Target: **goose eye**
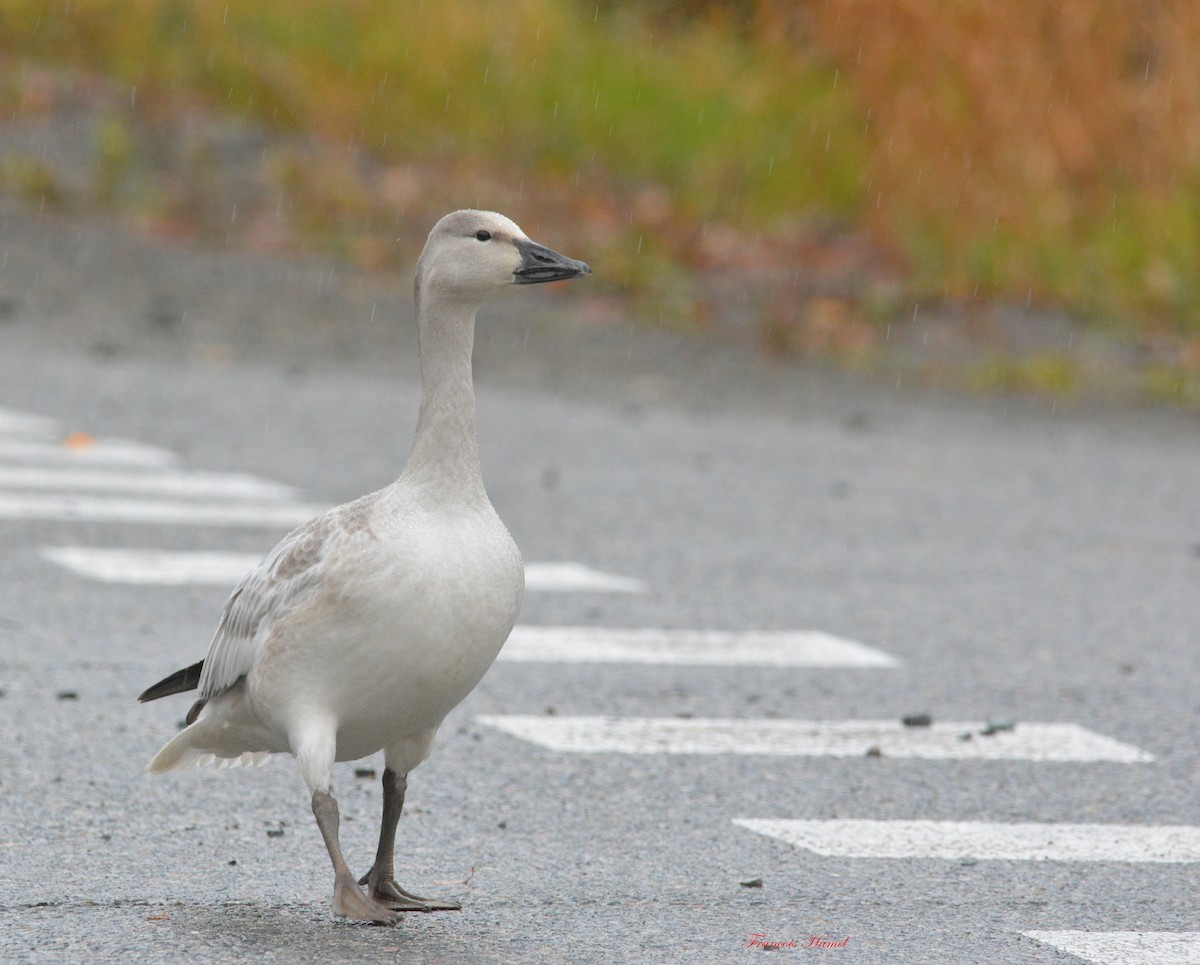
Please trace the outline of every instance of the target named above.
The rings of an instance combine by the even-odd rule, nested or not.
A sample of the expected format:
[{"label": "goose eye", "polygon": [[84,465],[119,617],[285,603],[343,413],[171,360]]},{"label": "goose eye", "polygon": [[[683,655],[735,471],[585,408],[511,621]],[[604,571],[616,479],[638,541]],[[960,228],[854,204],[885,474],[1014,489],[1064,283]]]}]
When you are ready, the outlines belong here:
[{"label": "goose eye", "polygon": [[479,230],[475,235],[476,239],[481,242],[485,242],[491,240],[491,233],[486,230]]}]

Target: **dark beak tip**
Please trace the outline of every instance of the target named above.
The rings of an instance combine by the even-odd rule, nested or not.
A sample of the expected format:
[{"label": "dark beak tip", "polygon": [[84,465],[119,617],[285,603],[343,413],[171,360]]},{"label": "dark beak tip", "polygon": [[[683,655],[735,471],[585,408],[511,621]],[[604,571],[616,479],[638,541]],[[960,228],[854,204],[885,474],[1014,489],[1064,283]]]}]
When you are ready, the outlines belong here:
[{"label": "dark beak tip", "polygon": [[520,252],[522,257],[521,265],[514,271],[514,283],[532,284],[576,278],[592,274],[591,269],[586,263],[568,257],[527,239],[518,239],[513,242]]}]

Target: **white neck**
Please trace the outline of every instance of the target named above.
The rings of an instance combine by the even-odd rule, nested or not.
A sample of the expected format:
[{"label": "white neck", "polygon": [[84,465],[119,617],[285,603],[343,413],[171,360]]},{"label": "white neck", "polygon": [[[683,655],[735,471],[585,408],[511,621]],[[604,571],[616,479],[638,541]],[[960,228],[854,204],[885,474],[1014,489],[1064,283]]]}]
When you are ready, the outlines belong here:
[{"label": "white neck", "polygon": [[441,498],[485,498],[478,450],[471,362],[476,306],[421,297],[418,291],[417,316],[420,363],[423,391],[413,446],[402,476],[406,481],[417,484]]}]

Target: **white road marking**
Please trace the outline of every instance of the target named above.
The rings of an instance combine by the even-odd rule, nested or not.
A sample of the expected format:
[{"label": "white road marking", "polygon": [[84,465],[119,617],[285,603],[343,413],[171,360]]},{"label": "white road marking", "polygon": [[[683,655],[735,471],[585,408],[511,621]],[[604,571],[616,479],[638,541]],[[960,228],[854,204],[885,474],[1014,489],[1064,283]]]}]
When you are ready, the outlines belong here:
[{"label": "white road marking", "polygon": [[[252,500],[294,501],[298,494],[294,488],[241,474],[148,470],[170,466],[178,460],[169,451],[133,442],[113,440],[84,440],[80,445],[5,436],[53,437],[58,425],[51,419],[0,408],[0,518],[245,526],[299,525],[325,508],[297,503],[266,508],[257,504],[227,505],[119,498],[139,495],[189,498],[210,497]],[[147,584],[221,584],[235,582],[260,560],[256,554],[209,552],[181,553],[73,547],[44,549],[45,556],[84,575],[105,581]],[[597,571],[576,562],[527,563],[526,584],[530,590],[557,592],[645,592],[643,581]],[[146,471],[123,471],[91,467],[108,465],[135,467]],[[60,495],[73,492],[93,494],[114,493],[119,497]],[[28,467],[4,463],[47,463]]]},{"label": "white road marking", "polygon": [[[905,728],[899,721],[873,720],[816,721],[781,719],[635,718],[496,715],[477,718],[481,723],[555,751],[573,753],[673,754],[721,754],[799,756],[866,757],[869,749],[878,748],[884,758],[914,758],[938,760],[1027,760],[1045,762],[1098,762],[1143,763],[1153,761],[1152,755],[1070,723],[1019,723],[1014,730],[979,737],[980,723],[944,723],[922,728]],[[960,734],[975,732],[972,740],[960,740]]]},{"label": "white road marking", "polygon": [[1026,931],[1023,935],[1099,965],[1198,965],[1200,961],[1200,932],[1126,931],[1122,932],[1048,931]]},{"label": "white road marking", "polygon": [[220,497],[291,500],[298,497],[296,488],[244,474],[207,472],[188,472],[169,470],[158,472],[84,468],[0,467],[0,490],[16,490],[106,492],[184,497]]},{"label": "white road marking", "polygon": [[526,587],[543,591],[582,591],[640,593],[645,592],[647,588],[644,581],[632,578],[615,575],[596,570],[579,563],[566,562],[525,563]]},{"label": "white road marking", "polygon": [[274,528],[298,525],[323,511],[328,507],[298,503],[246,503],[194,502],[60,494],[0,494],[0,518],[17,519],[83,521],[119,523],[199,525]]},{"label": "white road marking", "polygon": [[516,629],[501,653],[501,659],[509,661],[743,666],[750,665],[775,666],[873,668],[898,666],[898,661],[884,653],[851,640],[816,631],[748,631],[736,632],[705,630],[615,629],[596,627],[523,626]]},{"label": "white road marking", "polygon": [[[234,585],[262,559],[263,553],[204,551],[168,551],[137,549],[65,546],[41,548],[44,557],[86,577],[106,582],[145,585]],[[611,586],[623,591],[623,578],[593,570],[577,563],[527,563],[526,568],[526,586],[531,591],[566,592],[582,589],[609,591]],[[558,576],[559,567],[567,567],[568,579],[563,579]],[[594,579],[589,581],[588,574],[594,574]]]},{"label": "white road marking", "polygon": [[0,408],[0,435],[13,435],[43,437],[53,437],[58,431],[57,423],[52,418],[29,414],[5,408]]},{"label": "white road marking", "polygon": [[824,856],[881,859],[921,858],[947,860],[961,859],[1039,861],[1075,861],[1145,863],[1200,863],[1200,827],[1094,824],[960,822],[923,820],[783,820],[733,819],[737,825]]},{"label": "white road marking", "polygon": [[98,440],[85,445],[73,446],[55,442],[25,441],[27,440],[0,439],[0,462],[23,463],[90,465],[104,464],[156,468],[174,465],[178,461],[175,454],[162,448],[125,440]]},{"label": "white road marking", "polygon": [[144,585],[234,585],[261,560],[263,554],[213,551],[192,551],[188,552],[80,547],[44,547],[41,551],[43,556],[83,576],[105,582]]}]

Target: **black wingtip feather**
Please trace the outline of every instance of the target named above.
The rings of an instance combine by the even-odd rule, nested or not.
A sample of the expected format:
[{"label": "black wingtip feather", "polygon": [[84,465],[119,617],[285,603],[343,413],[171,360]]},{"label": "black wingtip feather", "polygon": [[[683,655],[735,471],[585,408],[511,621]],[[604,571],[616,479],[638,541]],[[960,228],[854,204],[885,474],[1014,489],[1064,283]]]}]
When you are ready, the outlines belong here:
[{"label": "black wingtip feather", "polygon": [[139,702],[146,702],[175,694],[197,689],[203,667],[204,661],[202,660],[192,665],[178,671],[146,689],[138,698]]}]

